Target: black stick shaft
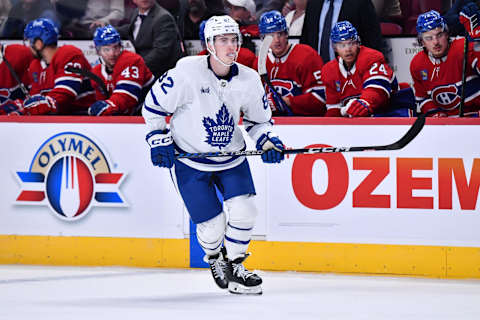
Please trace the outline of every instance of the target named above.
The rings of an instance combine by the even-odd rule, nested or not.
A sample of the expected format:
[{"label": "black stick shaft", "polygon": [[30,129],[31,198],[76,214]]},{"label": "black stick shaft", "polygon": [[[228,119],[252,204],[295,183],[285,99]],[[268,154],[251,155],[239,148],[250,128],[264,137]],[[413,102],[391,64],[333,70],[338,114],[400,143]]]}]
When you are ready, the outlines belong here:
[{"label": "black stick shaft", "polygon": [[3,56],[3,60],[5,63],[11,74],[15,80],[18,84],[21,90],[27,99],[31,97],[28,90],[20,79],[13,67],[7,59],[4,52]]},{"label": "black stick shaft", "polygon": [[[413,124],[405,134],[397,141],[391,144],[386,145],[370,146],[335,147],[306,148],[298,149],[288,149],[282,150],[283,154],[309,154],[328,153],[374,151],[399,150],[406,146],[409,143],[420,133],[425,124],[426,116],[430,113],[419,115]],[[262,150],[243,150],[243,151],[196,153],[181,153],[176,155],[176,158],[202,158],[236,156],[252,156],[261,155],[265,152]]]},{"label": "black stick shaft", "polygon": [[466,75],[468,59],[468,32],[465,32],[465,36],[464,47],[463,56],[462,77],[461,100],[460,102],[459,111],[459,117],[463,117],[464,115],[465,92],[466,80]]}]

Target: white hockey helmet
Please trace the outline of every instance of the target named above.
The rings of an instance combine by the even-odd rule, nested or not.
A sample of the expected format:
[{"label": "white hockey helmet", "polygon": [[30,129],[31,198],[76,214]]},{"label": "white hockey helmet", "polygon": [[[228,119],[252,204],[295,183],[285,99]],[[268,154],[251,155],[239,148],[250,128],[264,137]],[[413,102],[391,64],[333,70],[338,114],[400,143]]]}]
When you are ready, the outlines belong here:
[{"label": "white hockey helmet", "polygon": [[242,37],[240,32],[238,23],[234,19],[227,15],[222,16],[213,16],[206,22],[204,31],[205,41],[207,45],[207,50],[213,55],[215,59],[219,61],[225,65],[217,56],[214,47],[214,40],[215,36],[226,34],[237,34],[238,42],[237,55],[240,48],[242,41]]},{"label": "white hockey helmet", "polygon": [[213,39],[215,36],[225,34],[237,34],[241,39],[238,23],[234,19],[227,15],[222,16],[212,16],[206,23],[205,28],[205,32],[204,30],[206,40]]}]

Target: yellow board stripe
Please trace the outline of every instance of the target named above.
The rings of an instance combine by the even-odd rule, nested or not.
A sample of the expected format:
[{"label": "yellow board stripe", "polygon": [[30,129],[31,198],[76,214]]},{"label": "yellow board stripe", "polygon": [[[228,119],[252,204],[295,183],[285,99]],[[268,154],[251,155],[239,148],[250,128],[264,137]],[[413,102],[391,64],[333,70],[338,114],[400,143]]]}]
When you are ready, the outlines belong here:
[{"label": "yellow board stripe", "polygon": [[283,242],[252,241],[249,250],[253,253],[245,263],[247,268],[255,268],[267,270],[288,270],[312,272],[360,273],[365,274],[386,274],[448,278],[480,278],[480,248],[468,247],[454,247],[432,246],[398,245],[325,243]]},{"label": "yellow board stripe", "polygon": [[33,264],[56,265],[79,265],[98,266],[115,265],[120,266],[153,267],[184,268],[189,267],[189,241],[185,239],[165,239],[131,238],[85,237],[25,236],[10,236],[0,235],[0,264]]},{"label": "yellow board stripe", "polygon": [[[246,261],[247,268],[267,270],[377,274],[385,274],[449,278],[480,278],[480,248],[468,247],[361,244],[289,242],[252,241],[248,250],[254,254]],[[190,264],[189,239],[116,238],[100,237],[68,237],[0,235],[0,264],[84,265],[93,266],[105,266],[109,265],[124,266],[147,267],[187,268]]]}]

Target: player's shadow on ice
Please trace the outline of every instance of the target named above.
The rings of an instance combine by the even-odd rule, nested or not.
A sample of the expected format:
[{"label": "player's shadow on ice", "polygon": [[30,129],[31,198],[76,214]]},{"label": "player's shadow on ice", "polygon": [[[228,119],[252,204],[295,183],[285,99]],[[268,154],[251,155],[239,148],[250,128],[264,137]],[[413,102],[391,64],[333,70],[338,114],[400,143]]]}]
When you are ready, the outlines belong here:
[{"label": "player's shadow on ice", "polygon": [[203,292],[179,294],[180,293],[162,296],[129,297],[107,298],[102,297],[98,298],[94,298],[70,300],[62,300],[62,306],[66,306],[84,308],[86,307],[91,308],[119,307],[117,308],[135,308],[139,307],[148,308],[153,308],[157,309],[163,305],[165,307],[185,306],[186,304],[190,307],[196,304],[200,306],[211,305],[219,303],[219,302],[234,299],[250,297],[258,299],[258,296],[243,296],[231,294],[226,291],[215,292],[207,291]]}]

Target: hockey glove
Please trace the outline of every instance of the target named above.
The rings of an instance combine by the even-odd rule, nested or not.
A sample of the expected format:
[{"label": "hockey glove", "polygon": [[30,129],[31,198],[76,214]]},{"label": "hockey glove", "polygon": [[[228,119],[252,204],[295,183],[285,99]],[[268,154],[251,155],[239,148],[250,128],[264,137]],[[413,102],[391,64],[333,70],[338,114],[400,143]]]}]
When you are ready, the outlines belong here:
[{"label": "hockey glove", "polygon": [[276,112],[274,113],[278,112],[276,105],[275,98],[271,92],[270,91],[267,95],[267,99],[268,105],[272,112],[272,113]]},{"label": "hockey glove", "polygon": [[88,114],[92,116],[99,116],[114,115],[118,113],[119,109],[114,103],[109,100],[99,100],[94,103],[90,106],[88,110]]},{"label": "hockey glove", "polygon": [[267,95],[268,104],[273,113],[277,114],[278,115],[293,115],[293,113],[290,108],[282,97],[278,94],[270,91]]},{"label": "hockey glove", "polygon": [[478,41],[480,40],[480,33],[479,16],[480,14],[478,6],[473,2],[471,2],[464,6],[461,11],[459,17],[460,22],[464,25],[465,29],[473,40]]},{"label": "hockey glove", "polygon": [[258,140],[256,146],[257,150],[262,150],[266,151],[261,155],[263,163],[279,163],[284,160],[284,155],[282,151],[284,150],[284,146],[282,142],[279,138],[274,136],[270,136],[270,132],[266,134],[262,134]]},{"label": "hockey glove", "polygon": [[373,113],[370,104],[366,101],[362,99],[351,99],[345,106],[341,108],[341,115],[345,117],[364,117],[369,116]]},{"label": "hockey glove", "polygon": [[54,98],[48,96],[44,96],[39,94],[36,94],[25,100],[23,106],[26,114],[33,115],[40,115],[47,114],[52,112],[56,112],[57,108],[56,107],[56,102]]},{"label": "hockey glove", "polygon": [[146,139],[151,148],[151,160],[154,166],[170,168],[173,166],[175,158],[175,153],[173,143],[173,139],[171,134],[168,129],[166,130],[155,130],[147,134]]},{"label": "hockey glove", "polygon": [[23,105],[21,100],[17,99],[15,100],[8,100],[3,104],[0,107],[0,115],[22,115],[23,113]]}]

